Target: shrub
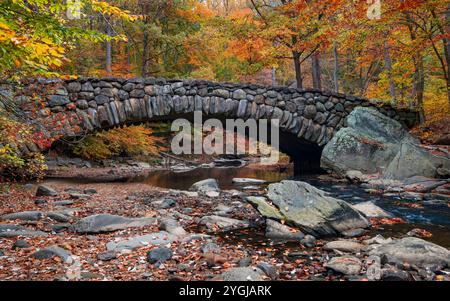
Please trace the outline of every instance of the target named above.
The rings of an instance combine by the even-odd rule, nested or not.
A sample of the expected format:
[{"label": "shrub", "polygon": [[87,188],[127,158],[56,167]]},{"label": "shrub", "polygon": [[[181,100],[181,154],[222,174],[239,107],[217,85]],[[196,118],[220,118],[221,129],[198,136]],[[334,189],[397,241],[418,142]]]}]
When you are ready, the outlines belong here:
[{"label": "shrub", "polygon": [[154,137],[152,129],[151,129],[143,125],[137,125],[133,126],[126,126],[122,128],[117,128],[106,131],[102,131],[88,137],[75,146],[73,149],[74,154],[86,159],[91,159],[96,160],[107,159],[112,157],[121,155],[132,156],[144,155],[148,156],[157,155],[162,148],[161,144],[164,140],[159,137]]},{"label": "shrub", "polygon": [[6,115],[0,114],[0,180],[4,181],[17,180],[24,180],[42,177],[46,168],[44,156],[38,153],[22,154],[16,146],[26,142],[31,141],[37,144],[45,143],[40,139],[40,135],[33,133],[27,125],[6,117]]}]

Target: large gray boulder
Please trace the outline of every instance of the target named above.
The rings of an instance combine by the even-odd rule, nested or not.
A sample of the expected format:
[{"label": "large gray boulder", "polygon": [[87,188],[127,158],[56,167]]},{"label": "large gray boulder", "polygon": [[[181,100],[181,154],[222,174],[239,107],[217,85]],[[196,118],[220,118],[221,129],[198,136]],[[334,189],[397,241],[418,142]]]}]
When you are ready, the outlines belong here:
[{"label": "large gray boulder", "polygon": [[347,119],[348,126],[339,130],[329,143],[325,147],[322,154],[321,167],[344,177],[347,171],[359,171],[365,174],[381,173],[383,177],[401,180],[416,175],[420,175],[433,178],[437,176],[437,169],[441,167],[450,167],[450,161],[448,157],[436,155],[420,147],[419,141],[412,137],[400,123],[384,115],[375,109],[364,107],[359,107],[351,112]]},{"label": "large gray boulder", "polygon": [[386,262],[393,263],[407,263],[426,268],[427,267],[437,270],[447,267],[450,267],[450,251],[445,248],[418,238],[410,237],[409,237],[379,245],[372,250],[369,254],[372,255],[376,255],[382,257]]},{"label": "large gray boulder", "polygon": [[288,224],[299,228],[306,233],[316,236],[334,236],[346,231],[361,228],[365,228],[370,225],[369,221],[344,201],[330,197],[327,193],[304,182],[294,181],[282,181],[282,182],[269,185],[267,196],[271,203],[263,198],[247,198],[247,200],[254,205],[263,216],[277,220],[283,220]]},{"label": "large gray boulder", "polygon": [[75,224],[73,228],[75,232],[80,233],[100,233],[111,232],[124,229],[131,228],[137,228],[155,224],[156,219],[152,218],[129,218],[125,217],[106,214],[99,214],[86,217],[82,219]]}]

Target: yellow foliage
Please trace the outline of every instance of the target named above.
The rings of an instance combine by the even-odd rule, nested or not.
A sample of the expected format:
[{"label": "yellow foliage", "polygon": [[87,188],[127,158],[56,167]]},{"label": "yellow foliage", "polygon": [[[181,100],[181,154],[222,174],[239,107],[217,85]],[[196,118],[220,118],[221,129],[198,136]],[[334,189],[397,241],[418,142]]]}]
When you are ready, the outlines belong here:
[{"label": "yellow foliage", "polygon": [[103,131],[87,138],[74,147],[73,151],[75,154],[87,159],[92,159],[96,160],[101,159],[105,159],[121,155],[135,156],[140,155],[148,155],[153,156],[158,154],[160,150],[165,149],[160,144],[164,141],[160,138],[154,136],[152,130],[142,125],[138,125],[136,126],[126,126],[122,128],[117,128],[107,131]]}]

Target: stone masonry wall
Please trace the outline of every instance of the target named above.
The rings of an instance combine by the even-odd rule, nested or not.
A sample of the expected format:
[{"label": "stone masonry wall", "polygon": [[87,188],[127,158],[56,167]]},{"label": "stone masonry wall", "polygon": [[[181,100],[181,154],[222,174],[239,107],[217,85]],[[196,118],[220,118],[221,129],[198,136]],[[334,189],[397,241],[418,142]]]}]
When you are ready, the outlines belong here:
[{"label": "stone masonry wall", "polygon": [[[16,102],[35,124],[49,136],[56,134],[70,136],[134,122],[159,120],[200,110],[206,115],[215,116],[225,116],[231,118],[280,119],[281,130],[291,133],[301,139],[321,146],[325,145],[340,128],[344,126],[347,115],[357,106],[374,107],[384,114],[410,127],[418,123],[418,114],[414,111],[393,108],[389,105],[367,99],[340,94],[309,90],[304,91],[283,87],[266,87],[257,85],[218,83],[195,80],[168,80],[160,78],[136,78],[132,79],[110,78],[83,78],[68,80],[38,78],[25,80],[19,84],[2,85],[12,99]],[[48,127],[50,118],[54,125],[64,119],[65,123],[59,129],[56,125]],[[35,146],[28,146],[28,150],[34,151]]]}]

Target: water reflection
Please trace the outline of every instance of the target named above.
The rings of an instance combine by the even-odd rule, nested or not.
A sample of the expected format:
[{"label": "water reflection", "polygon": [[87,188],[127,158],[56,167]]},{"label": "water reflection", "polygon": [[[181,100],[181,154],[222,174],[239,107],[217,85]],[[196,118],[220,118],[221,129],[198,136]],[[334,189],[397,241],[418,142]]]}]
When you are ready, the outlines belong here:
[{"label": "water reflection", "polygon": [[268,182],[276,182],[291,178],[293,171],[289,168],[283,168],[275,169],[267,167],[265,169],[260,166],[256,168],[251,166],[244,166],[246,167],[236,168],[229,167],[223,168],[199,168],[189,171],[184,172],[164,171],[157,171],[149,173],[146,177],[137,177],[129,181],[145,183],[157,187],[184,190],[189,189],[193,183],[209,178],[213,178],[217,180],[221,189],[233,189],[237,187],[232,182],[232,178],[254,178],[264,180]]}]

